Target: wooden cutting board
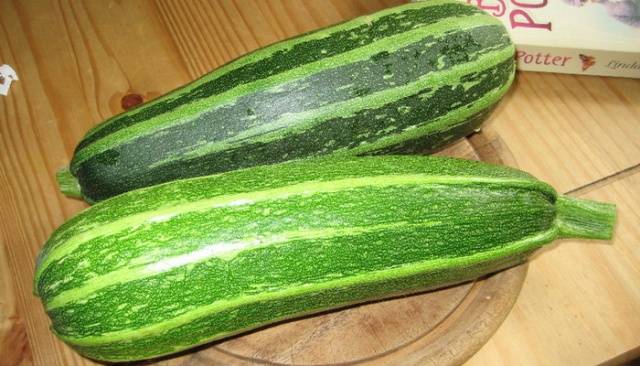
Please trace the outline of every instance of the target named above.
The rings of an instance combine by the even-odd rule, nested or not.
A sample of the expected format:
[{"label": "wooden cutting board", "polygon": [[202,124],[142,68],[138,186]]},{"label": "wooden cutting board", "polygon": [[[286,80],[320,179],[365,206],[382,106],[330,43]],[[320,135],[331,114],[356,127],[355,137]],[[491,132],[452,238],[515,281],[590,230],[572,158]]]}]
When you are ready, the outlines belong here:
[{"label": "wooden cutting board", "polygon": [[[526,264],[467,283],[435,291],[366,304],[286,322],[226,340],[206,345],[179,355],[148,362],[165,366],[200,365],[240,366],[261,365],[393,365],[414,366],[431,364],[438,365],[459,365],[474,354],[494,333],[511,309],[519,293],[527,271]],[[499,163],[511,156],[490,129],[456,143],[437,154]]]},{"label": "wooden cutting board", "polygon": [[526,273],[526,265],[513,268],[474,282],[437,291],[363,305],[285,323],[205,347],[177,358],[171,358],[158,363],[164,365],[327,365],[459,365],[473,355],[491,336],[509,312],[519,292]]}]

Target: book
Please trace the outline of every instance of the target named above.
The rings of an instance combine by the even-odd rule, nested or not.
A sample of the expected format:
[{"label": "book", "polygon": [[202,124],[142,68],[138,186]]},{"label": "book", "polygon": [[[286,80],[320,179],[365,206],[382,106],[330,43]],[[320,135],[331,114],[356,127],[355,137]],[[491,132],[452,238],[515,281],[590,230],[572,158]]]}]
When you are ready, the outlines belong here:
[{"label": "book", "polygon": [[461,0],[479,7],[502,20],[507,28],[516,47],[516,57],[519,70],[640,78],[640,0]]},{"label": "book", "polygon": [[[640,78],[640,0],[460,0],[478,6],[501,20],[506,26],[517,49],[516,56],[519,70]],[[410,0],[414,2],[430,0]]]}]

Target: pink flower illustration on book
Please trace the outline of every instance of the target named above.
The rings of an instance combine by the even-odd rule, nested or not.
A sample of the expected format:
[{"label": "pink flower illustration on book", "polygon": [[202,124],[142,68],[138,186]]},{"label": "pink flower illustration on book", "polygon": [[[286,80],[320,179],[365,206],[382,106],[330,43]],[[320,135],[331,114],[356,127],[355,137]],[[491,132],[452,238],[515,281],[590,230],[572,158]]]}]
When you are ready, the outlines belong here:
[{"label": "pink flower illustration on book", "polygon": [[583,54],[579,54],[579,57],[582,63],[582,71],[586,71],[587,70],[594,65],[595,65],[596,61],[595,57]]},{"label": "pink flower illustration on book", "polygon": [[567,3],[574,6],[582,6],[590,4],[602,4],[610,16],[622,22],[634,27],[640,27],[640,0],[563,0]]}]

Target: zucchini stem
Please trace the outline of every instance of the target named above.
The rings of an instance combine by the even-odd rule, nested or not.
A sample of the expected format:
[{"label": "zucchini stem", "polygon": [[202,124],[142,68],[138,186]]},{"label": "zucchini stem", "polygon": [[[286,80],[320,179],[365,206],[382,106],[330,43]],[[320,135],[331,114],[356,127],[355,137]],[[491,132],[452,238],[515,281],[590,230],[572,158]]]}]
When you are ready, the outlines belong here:
[{"label": "zucchini stem", "polygon": [[66,167],[59,170],[56,174],[56,178],[60,191],[67,196],[77,198],[82,198],[81,188],[76,178],[72,174],[69,169],[69,167]]},{"label": "zucchini stem", "polygon": [[559,236],[563,238],[576,238],[599,239],[606,240],[611,239],[616,221],[616,206],[613,204],[605,203],[582,199],[561,195],[556,202],[557,211],[556,224],[559,229]]}]

